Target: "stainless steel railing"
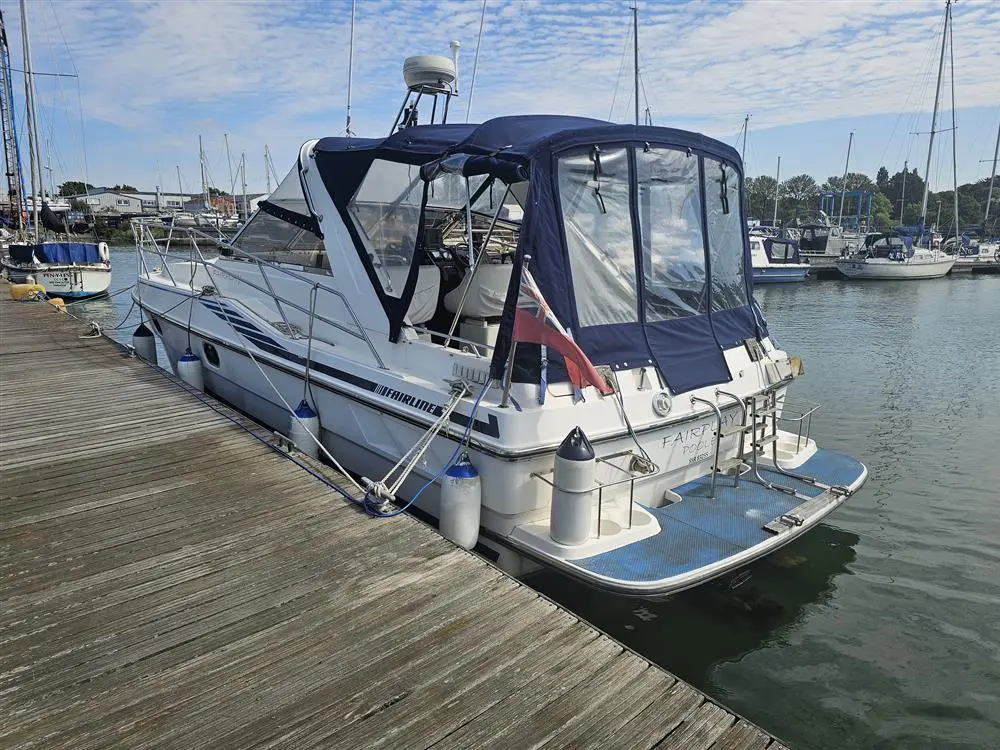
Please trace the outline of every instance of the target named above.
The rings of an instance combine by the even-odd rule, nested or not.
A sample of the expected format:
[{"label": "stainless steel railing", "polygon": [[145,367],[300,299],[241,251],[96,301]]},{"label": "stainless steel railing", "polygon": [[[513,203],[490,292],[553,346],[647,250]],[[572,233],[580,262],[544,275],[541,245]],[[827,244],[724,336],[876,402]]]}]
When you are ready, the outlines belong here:
[{"label": "stainless steel railing", "polygon": [[[176,228],[172,224],[164,241],[153,237],[150,225],[144,221],[132,220],[131,225],[135,238],[140,274],[149,279],[150,271],[146,259],[146,252],[153,252],[162,260],[162,267],[175,286],[179,284],[167,260],[173,259],[190,264],[190,277],[186,284],[193,289],[197,266],[203,268],[216,293],[221,296],[226,296],[213,277],[213,272],[222,274],[269,297],[274,301],[288,334],[294,336],[295,328],[286,314],[285,307],[296,310],[305,315],[311,333],[314,321],[318,320],[346,334],[365,342],[380,369],[387,369],[374,345],[345,295],[338,290],[317,282],[311,275],[285,268],[244,252],[237,247],[194,228]],[[257,284],[243,276],[222,268],[206,259],[198,242],[198,238],[224,248],[231,257],[256,265],[265,286]],[[310,306],[306,307],[277,293],[267,272],[276,272],[310,285]],[[321,290],[339,299],[350,317],[353,327],[316,312],[313,297]],[[175,242],[175,235],[185,240],[187,254],[171,253],[171,244]]]}]

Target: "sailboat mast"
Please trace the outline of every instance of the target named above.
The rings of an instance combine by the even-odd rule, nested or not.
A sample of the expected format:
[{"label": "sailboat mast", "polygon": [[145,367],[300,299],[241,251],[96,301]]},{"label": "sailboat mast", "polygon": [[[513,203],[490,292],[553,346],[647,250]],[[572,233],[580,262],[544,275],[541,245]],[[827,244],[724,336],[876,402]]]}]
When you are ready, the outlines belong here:
[{"label": "sailboat mast", "polygon": [[984,231],[986,231],[986,225],[988,221],[990,213],[990,207],[997,170],[998,156],[1000,156],[1000,124],[998,124],[998,129],[994,155],[993,160],[991,177],[983,223],[984,225]]},{"label": "sailboat mast", "polygon": [[[37,147],[37,135],[34,114],[35,105],[32,66],[29,42],[27,13],[25,0],[20,0],[20,9],[24,66],[25,94],[27,109],[26,126],[27,124],[30,162],[30,182],[32,198],[33,214],[32,222],[34,238],[37,244],[40,238],[39,229],[39,202],[37,196],[37,192],[41,184],[41,175],[40,152]],[[38,178],[36,182],[36,171]]]},{"label": "sailboat mast", "polygon": [[775,192],[774,213],[772,226],[777,226],[778,207],[780,186],[780,163],[781,157],[778,155],[777,160],[776,183]]},{"label": "sailboat mast", "polygon": [[930,176],[930,169],[939,110],[939,103],[949,22],[950,16],[951,0],[946,0],[946,7],[944,29],[942,37],[941,50],[930,134],[926,167],[924,177],[925,184],[921,207],[920,220],[921,235],[925,226],[929,196]]},{"label": "sailboat mast", "polygon": [[[954,58],[952,24],[948,22],[949,36],[948,34],[950,63],[951,102],[952,116],[953,187],[954,193],[954,228],[956,240],[956,255],[958,252],[958,245],[960,232],[959,227],[959,214],[957,172],[957,127],[955,105]],[[946,10],[949,22],[951,18],[951,7],[949,3]]]},{"label": "sailboat mast", "polygon": [[268,147],[265,143],[264,152],[265,169],[266,179],[266,187],[267,195],[270,195],[271,191],[271,175],[269,165],[270,160]]},{"label": "sailboat mast", "polygon": [[231,158],[228,138],[228,134],[224,134],[224,138],[230,179],[231,188],[230,192],[231,196],[235,194],[235,186],[236,186]]},{"label": "sailboat mast", "polygon": [[205,172],[205,158],[203,148],[201,135],[199,135],[199,151],[200,167],[201,181],[204,205],[205,210],[207,211],[211,209],[210,197],[208,190]]},{"label": "sailboat mast", "polygon": [[184,195],[182,183],[181,178],[180,168],[177,164],[176,169],[178,182],[179,194],[183,204],[184,199]]},{"label": "sailboat mast", "polygon": [[747,143],[748,129],[748,123],[750,118],[750,114],[746,114],[744,119],[743,130],[743,140],[741,154],[741,161],[743,164],[745,170],[745,155]]},{"label": "sailboat mast", "polygon": [[633,40],[634,62],[634,96],[635,126],[639,125],[640,110],[639,103],[639,54],[638,35],[637,4],[631,7],[633,15]]},{"label": "sailboat mast", "polygon": [[853,140],[853,131],[851,131],[849,137],[849,143],[848,147],[844,173],[842,181],[842,190],[838,218],[838,226],[842,226],[842,221],[844,208],[844,204],[846,197],[846,182],[849,169],[849,164],[850,156]]},{"label": "sailboat mast", "polygon": [[246,171],[246,157],[244,151],[241,156],[240,170],[241,176],[242,199],[243,209],[243,219],[245,220],[249,218],[247,196]]},{"label": "sailboat mast", "polygon": [[905,204],[905,192],[906,180],[908,165],[908,161],[904,161],[904,168],[902,178],[902,186],[900,204],[900,215],[899,222],[901,226],[903,223],[903,215]]},{"label": "sailboat mast", "polygon": [[45,151],[46,161],[45,170],[48,174],[49,184],[49,195],[50,199],[53,199],[55,195],[53,176],[53,171],[51,167],[51,139],[47,138],[46,141],[46,153]]},{"label": "sailboat mast", "polygon": [[355,27],[356,0],[352,0],[349,54],[348,83],[347,95],[346,116],[345,135],[349,137],[353,134],[351,128],[351,114],[352,94],[353,72],[353,62]]}]

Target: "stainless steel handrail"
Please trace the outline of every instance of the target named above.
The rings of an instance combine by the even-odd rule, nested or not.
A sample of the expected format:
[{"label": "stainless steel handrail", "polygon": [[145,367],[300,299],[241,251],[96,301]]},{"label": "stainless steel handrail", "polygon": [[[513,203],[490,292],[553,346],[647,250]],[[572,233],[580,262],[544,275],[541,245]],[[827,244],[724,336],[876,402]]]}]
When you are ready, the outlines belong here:
[{"label": "stainless steel handrail", "polygon": [[715,444],[714,459],[711,472],[710,489],[710,499],[714,499],[714,495],[716,477],[718,473],[720,448],[722,437],[723,422],[721,410],[717,404],[709,400],[695,396],[691,396],[692,405],[697,402],[708,405],[715,413],[717,421],[717,425],[715,433]]},{"label": "stainless steel handrail", "polygon": [[[349,335],[364,341],[368,346],[380,369],[387,369],[371,340],[345,295],[340,291],[317,282],[302,275],[255,257],[227,244],[219,245],[230,249],[236,254],[257,265],[268,288],[262,287],[240,276],[207,261],[196,241],[196,234],[215,242],[215,239],[193,228],[186,228],[195,240],[192,244],[188,257],[177,255],[159,247],[145,223],[133,222],[133,232],[136,225],[142,226],[149,238],[153,242],[154,252],[162,259],[172,258],[203,266],[217,291],[221,296],[221,291],[212,278],[212,270],[219,272],[271,297],[279,307],[282,303],[307,315],[315,318]],[[333,295],[342,301],[356,328],[356,331],[339,322],[305,308],[291,300],[278,296],[274,291],[263,270],[265,266],[307,283]],[[167,263],[163,264],[173,284],[178,285]],[[284,322],[291,334],[292,329],[282,309],[281,313]],[[137,250],[140,254],[144,252],[141,240],[137,236]],[[193,255],[196,251],[199,259],[194,261]],[[173,230],[168,235],[168,246]]]},{"label": "stainless steel handrail", "polygon": [[[603,489],[614,487],[629,482],[629,504],[628,529],[632,528],[633,507],[634,499],[634,484],[637,479],[645,479],[659,473],[660,469],[655,463],[629,449],[625,449],[605,456],[595,458],[596,462],[603,463],[620,472],[627,474],[625,478],[605,483],[595,478],[595,487],[598,491],[598,509],[597,538],[601,538],[601,520],[603,509]],[[615,463],[611,460],[627,456],[633,459],[638,459],[650,469],[640,474],[633,473],[631,469],[625,469]],[[546,475],[554,474],[554,468],[541,472],[531,472],[530,476],[538,479],[552,487],[556,487],[553,480],[548,479]]]},{"label": "stainless steel handrail", "polygon": [[[495,346],[484,342],[479,342],[453,335],[451,335],[451,341],[467,344],[474,349],[471,353],[475,354],[479,358],[486,358],[484,354],[479,353],[477,347],[481,347],[491,351],[495,349]],[[419,333],[423,333],[438,336],[446,336],[439,331],[432,330],[425,327],[410,325],[409,328]]]}]

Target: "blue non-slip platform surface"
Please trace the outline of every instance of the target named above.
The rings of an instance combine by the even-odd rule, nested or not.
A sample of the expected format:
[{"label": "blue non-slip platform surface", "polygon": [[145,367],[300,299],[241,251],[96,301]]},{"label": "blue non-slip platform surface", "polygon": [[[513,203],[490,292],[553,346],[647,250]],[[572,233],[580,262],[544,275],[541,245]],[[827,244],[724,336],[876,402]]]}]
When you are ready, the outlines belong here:
[{"label": "blue non-slip platform surface", "polygon": [[[772,537],[761,526],[802,504],[801,498],[766,488],[744,475],[735,488],[731,476],[716,477],[715,498],[710,498],[710,477],[706,476],[673,489],[684,498],[681,502],[661,508],[647,508],[660,524],[661,530],[657,535],[605,553],[574,561],[575,565],[598,574],[623,581],[636,582],[656,581],[685,573],[722,560]],[[851,457],[830,451],[821,450],[795,471],[827,484],[848,486],[864,473],[863,465]],[[822,493],[815,486],[763,469],[762,476],[770,482],[792,488],[809,497]]]}]

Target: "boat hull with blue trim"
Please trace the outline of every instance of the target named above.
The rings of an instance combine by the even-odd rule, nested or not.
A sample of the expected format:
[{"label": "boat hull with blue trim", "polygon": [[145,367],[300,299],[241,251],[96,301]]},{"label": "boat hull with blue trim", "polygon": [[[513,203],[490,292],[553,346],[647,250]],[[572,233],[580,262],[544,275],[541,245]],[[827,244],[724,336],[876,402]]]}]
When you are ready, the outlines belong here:
[{"label": "boat hull with blue trim", "polygon": [[755,266],[753,269],[753,278],[754,284],[771,283],[795,283],[804,282],[808,275],[810,267],[807,263],[802,265],[790,267],[759,267]]},{"label": "boat hull with blue trim", "polygon": [[[776,346],[751,295],[752,274],[742,212],[742,177],[738,154],[726,145],[679,131],[546,116],[497,119],[482,125],[407,128],[383,140],[327,139],[305,143],[289,175],[232,241],[205,257],[194,240],[173,253],[168,243],[139,241],[139,279],[133,294],[174,363],[189,349],[202,360],[205,389],[273,428],[287,433],[293,407],[305,400],[319,417],[319,441],[353,476],[371,478],[368,489],[391,485],[396,497],[437,518],[443,473],[464,449],[481,478],[481,539],[515,575],[543,564],[607,589],[646,596],[662,596],[747,564],[810,529],[862,485],[866,471],[855,461],[855,474],[818,501],[810,492],[835,480],[824,473],[832,459],[808,436],[812,410],[794,406],[786,392],[802,371],[801,362]],[[596,456],[577,502],[556,504],[559,445],[573,425],[586,435]],[[583,512],[584,539],[568,544],[555,541],[553,514],[566,507]],[[718,525],[738,512],[758,527],[722,549],[711,539]],[[769,454],[776,474],[806,466],[808,489],[782,488],[767,472]],[[683,570],[661,550],[675,540],[695,549],[692,567]],[[647,576],[614,565],[615,555],[640,555]],[[685,201],[705,204],[704,211],[670,214]],[[677,537],[678,529],[699,522],[702,534]],[[715,497],[707,503],[699,494],[707,481]],[[414,446],[427,448],[409,461]],[[601,236],[621,240],[605,247]]]},{"label": "boat hull with blue trim", "polygon": [[41,242],[37,244],[15,243],[10,246],[8,254],[0,263],[13,283],[27,283],[30,277],[33,282],[44,286],[49,296],[70,298],[86,298],[105,294],[110,285],[111,277],[110,253],[106,243]]}]

